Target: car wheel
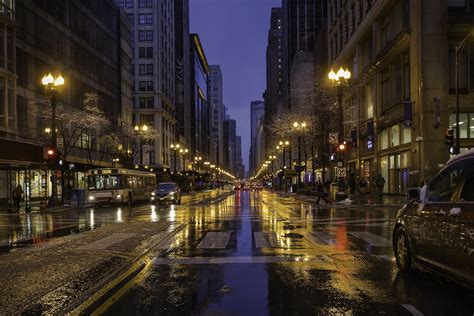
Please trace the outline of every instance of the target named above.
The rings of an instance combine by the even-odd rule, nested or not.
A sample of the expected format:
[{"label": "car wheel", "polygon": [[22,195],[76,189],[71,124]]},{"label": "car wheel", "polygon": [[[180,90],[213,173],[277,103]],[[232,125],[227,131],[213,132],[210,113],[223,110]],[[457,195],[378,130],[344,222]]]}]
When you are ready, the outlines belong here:
[{"label": "car wheel", "polygon": [[408,236],[404,227],[399,227],[396,232],[394,246],[394,251],[397,264],[398,267],[401,271],[406,272],[412,270],[411,261],[412,261],[411,254],[410,246]]},{"label": "car wheel", "polygon": [[132,206],[133,201],[132,194],[130,191],[128,194],[127,202],[128,206]]}]

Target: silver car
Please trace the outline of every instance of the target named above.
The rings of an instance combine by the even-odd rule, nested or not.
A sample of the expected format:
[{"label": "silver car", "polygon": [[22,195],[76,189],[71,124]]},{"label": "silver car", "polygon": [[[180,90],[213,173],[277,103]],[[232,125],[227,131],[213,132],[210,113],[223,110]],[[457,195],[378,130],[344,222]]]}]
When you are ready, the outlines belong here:
[{"label": "silver car", "polygon": [[408,191],[409,202],[399,211],[393,233],[393,246],[398,267],[405,272],[415,266],[422,266],[430,270],[438,272],[444,276],[458,281],[470,287],[474,287],[474,150],[470,150],[451,159],[443,169],[427,184],[421,189],[414,188]]},{"label": "silver car", "polygon": [[181,204],[181,192],[180,188],[176,183],[172,182],[165,182],[159,184],[154,192],[152,192],[152,202],[157,202],[160,204],[163,202],[167,202],[167,201],[171,202],[175,204]]}]

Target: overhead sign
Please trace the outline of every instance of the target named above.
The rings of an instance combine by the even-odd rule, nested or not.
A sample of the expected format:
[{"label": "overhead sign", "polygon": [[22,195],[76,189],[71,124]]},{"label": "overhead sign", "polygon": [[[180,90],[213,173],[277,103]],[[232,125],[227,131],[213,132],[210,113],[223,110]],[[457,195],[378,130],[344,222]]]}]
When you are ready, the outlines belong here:
[{"label": "overhead sign", "polygon": [[337,144],[338,142],[338,133],[329,133],[329,143],[332,144]]},{"label": "overhead sign", "polygon": [[58,137],[56,143],[58,148],[64,148],[64,139],[62,137]]},{"label": "overhead sign", "polygon": [[346,177],[346,169],[344,168],[337,168],[336,173],[338,178],[339,177]]}]

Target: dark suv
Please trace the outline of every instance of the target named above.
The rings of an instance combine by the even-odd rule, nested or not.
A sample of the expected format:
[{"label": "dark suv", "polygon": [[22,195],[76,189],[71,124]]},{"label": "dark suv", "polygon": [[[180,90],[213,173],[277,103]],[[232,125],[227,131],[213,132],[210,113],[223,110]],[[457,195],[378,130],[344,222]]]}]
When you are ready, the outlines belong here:
[{"label": "dark suv", "polygon": [[393,247],[398,267],[404,271],[409,270],[417,264],[421,264],[428,269],[439,272],[451,279],[457,280],[470,287],[474,287],[474,148],[449,160],[447,164],[424,189],[410,189],[407,194],[410,200],[398,213],[393,232]]},{"label": "dark suv", "polygon": [[181,204],[181,192],[180,188],[176,183],[172,182],[166,182],[158,184],[157,189],[153,192],[152,193],[152,202],[158,202],[160,205],[162,202],[166,202],[169,201],[175,204]]}]

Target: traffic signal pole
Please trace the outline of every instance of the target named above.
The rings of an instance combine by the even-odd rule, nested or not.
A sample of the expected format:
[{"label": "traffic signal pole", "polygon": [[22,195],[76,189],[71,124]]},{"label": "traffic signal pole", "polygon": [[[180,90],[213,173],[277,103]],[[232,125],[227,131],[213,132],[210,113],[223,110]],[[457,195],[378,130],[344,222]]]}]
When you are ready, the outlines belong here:
[{"label": "traffic signal pole", "polygon": [[50,200],[48,205],[52,206],[56,205],[58,192],[57,191],[57,185],[56,168],[58,160],[57,138],[56,121],[56,104],[57,102],[56,97],[56,93],[54,89],[50,89],[51,97],[52,117],[51,115],[52,123],[51,121],[52,148],[54,157],[54,161],[52,169],[51,181],[52,187]]}]

